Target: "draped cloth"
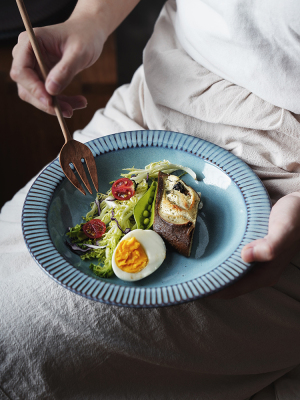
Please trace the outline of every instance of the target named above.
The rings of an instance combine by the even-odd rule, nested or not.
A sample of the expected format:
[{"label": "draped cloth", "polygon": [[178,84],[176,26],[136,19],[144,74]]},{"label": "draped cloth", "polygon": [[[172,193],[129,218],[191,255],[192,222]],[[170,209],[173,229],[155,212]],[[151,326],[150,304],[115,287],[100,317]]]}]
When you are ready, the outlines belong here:
[{"label": "draped cloth", "polygon": [[[0,399],[70,399],[74,400],[121,399],[278,400],[295,400],[300,398],[300,263],[295,259],[285,271],[276,286],[260,289],[231,300],[205,298],[178,306],[148,309],[123,308],[95,302],[70,292],[49,278],[33,261],[23,241],[20,222],[22,206],[32,180],[5,205],[0,215]],[[248,163],[263,181],[274,201],[298,188],[300,165],[297,159],[299,123],[295,115],[266,102],[244,89],[224,80],[199,65],[187,55],[176,38],[173,26],[176,10],[175,1],[169,1],[164,7],[144,52],[144,65],[139,68],[130,84],[120,87],[114,94],[105,109],[97,111],[91,122],[81,131],[75,132],[74,138],[83,142],[105,135],[121,131],[141,129],[165,129],[191,134],[222,146]]]}]

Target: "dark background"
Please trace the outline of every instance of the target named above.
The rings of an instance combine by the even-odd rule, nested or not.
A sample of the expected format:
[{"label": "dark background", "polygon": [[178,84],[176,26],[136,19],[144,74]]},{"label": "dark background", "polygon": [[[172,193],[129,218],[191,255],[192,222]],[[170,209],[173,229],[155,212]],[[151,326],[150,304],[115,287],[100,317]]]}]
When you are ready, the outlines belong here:
[{"label": "dark background", "polygon": [[[0,208],[21,188],[47,164],[57,156],[64,142],[56,117],[50,116],[25,103],[18,98],[16,86],[9,76],[12,49],[17,41],[17,36],[24,28],[16,4],[13,0],[1,0],[0,7],[0,128],[1,135],[0,158],[1,183],[0,188]],[[165,0],[142,0],[111,37],[107,41],[100,59],[91,67],[77,76],[65,92],[71,94],[84,94],[88,100],[88,107],[84,110],[76,111],[73,117],[67,121],[70,132],[84,127],[90,120],[97,109],[104,107],[115,89],[125,83],[129,83],[134,72],[142,64],[142,52],[153,30],[155,22]],[[77,3],[73,0],[25,0],[25,4],[34,27],[54,24],[66,20]]]}]

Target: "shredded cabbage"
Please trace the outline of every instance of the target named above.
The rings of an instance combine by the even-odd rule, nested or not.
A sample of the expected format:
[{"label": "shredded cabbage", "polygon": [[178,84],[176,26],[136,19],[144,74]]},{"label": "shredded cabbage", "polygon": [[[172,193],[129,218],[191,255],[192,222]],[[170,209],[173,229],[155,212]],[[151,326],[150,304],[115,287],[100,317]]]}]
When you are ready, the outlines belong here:
[{"label": "shredded cabbage", "polygon": [[[97,198],[100,210],[100,215],[98,215],[98,210],[97,201],[91,204],[91,209],[83,219],[86,221],[93,219],[99,219],[106,224],[106,232],[100,239],[96,240],[90,239],[85,236],[81,230],[82,224],[78,224],[66,234],[80,247],[85,248],[84,244],[88,244],[95,245],[97,241],[97,246],[102,248],[90,248],[92,249],[79,257],[84,260],[98,260],[99,266],[91,262],[90,267],[96,275],[105,278],[113,277],[112,262],[112,256],[115,249],[120,240],[124,236],[123,232],[127,229],[131,230],[136,229],[136,224],[133,215],[134,208],[139,199],[145,194],[148,189],[148,184],[144,178],[137,186],[135,191],[135,195],[128,200],[119,201],[115,199],[113,208],[105,199],[112,199],[112,193],[110,189],[106,194],[98,193]],[[117,221],[111,219],[113,216]],[[119,230],[118,223],[121,228]]]},{"label": "shredded cabbage", "polygon": [[143,169],[127,168],[123,169],[131,172],[126,174],[122,174],[120,175],[129,178],[137,183],[148,177],[152,179],[157,179],[159,171],[169,174],[173,172],[178,170],[182,170],[192,176],[194,180],[198,180],[197,179],[196,173],[191,169],[187,167],[180,165],[170,163],[167,159],[163,161],[155,162],[148,165]]}]

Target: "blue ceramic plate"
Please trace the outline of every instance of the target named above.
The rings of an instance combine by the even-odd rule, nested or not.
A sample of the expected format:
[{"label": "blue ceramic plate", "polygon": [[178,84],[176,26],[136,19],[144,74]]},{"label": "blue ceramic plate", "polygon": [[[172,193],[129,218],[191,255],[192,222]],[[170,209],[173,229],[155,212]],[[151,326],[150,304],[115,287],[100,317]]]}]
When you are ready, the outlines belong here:
[{"label": "blue ceramic plate", "polygon": [[154,307],[172,305],[194,300],[211,294],[230,284],[245,274],[252,266],[241,259],[240,252],[244,245],[267,234],[268,222],[271,207],[268,195],[260,180],[248,166],[234,155],[211,143],[185,134],[166,131],[133,131],[106,136],[87,143],[95,157],[99,175],[99,191],[105,193],[109,188],[109,182],[118,178],[123,168],[134,167],[141,168],[152,162],[166,159],[173,163],[190,167],[196,172],[199,183],[195,182],[188,174],[183,177],[186,183],[202,193],[203,209],[199,212],[192,250],[191,257],[187,258],[169,250],[165,261],[156,272],[143,280],[136,282],[124,282],[115,277],[111,279],[98,278],[89,270],[89,261],[83,261],[67,247],[65,235],[69,227],[81,222],[96,194],[84,196],[65,178],[57,159],[44,169],[32,186],[25,200],[22,217],[23,234],[28,248],[32,256],[41,268],[52,278],[67,289],[90,299],[114,305],[134,307]]}]

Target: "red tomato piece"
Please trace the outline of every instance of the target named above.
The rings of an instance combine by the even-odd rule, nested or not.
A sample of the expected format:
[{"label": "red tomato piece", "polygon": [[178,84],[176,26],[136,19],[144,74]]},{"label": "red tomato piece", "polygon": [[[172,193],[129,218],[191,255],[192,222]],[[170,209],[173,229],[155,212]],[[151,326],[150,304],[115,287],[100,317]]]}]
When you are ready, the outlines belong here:
[{"label": "red tomato piece", "polygon": [[98,219],[93,219],[89,221],[82,226],[83,231],[86,236],[93,239],[97,239],[101,237],[105,232],[106,231],[106,227],[105,223]]},{"label": "red tomato piece", "polygon": [[131,180],[127,178],[120,178],[113,183],[112,188],[112,193],[115,199],[120,200],[129,200],[135,193],[134,187],[134,183]]}]

